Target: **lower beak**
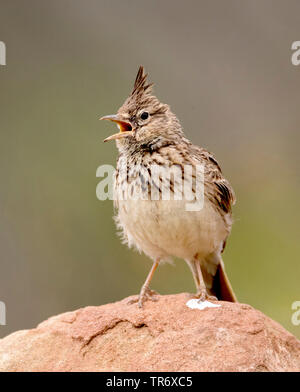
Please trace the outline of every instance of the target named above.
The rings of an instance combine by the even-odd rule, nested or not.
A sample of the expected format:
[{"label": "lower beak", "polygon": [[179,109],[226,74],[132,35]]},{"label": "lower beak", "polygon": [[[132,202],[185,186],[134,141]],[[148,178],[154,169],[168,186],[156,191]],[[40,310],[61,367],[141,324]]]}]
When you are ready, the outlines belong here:
[{"label": "lower beak", "polygon": [[104,138],[104,142],[110,141],[111,140],[115,140],[119,139],[132,135],[132,127],[130,123],[121,119],[118,115],[109,115],[101,118],[99,119],[102,120],[108,120],[114,122],[118,125],[120,132],[116,134],[112,135],[105,139]]}]

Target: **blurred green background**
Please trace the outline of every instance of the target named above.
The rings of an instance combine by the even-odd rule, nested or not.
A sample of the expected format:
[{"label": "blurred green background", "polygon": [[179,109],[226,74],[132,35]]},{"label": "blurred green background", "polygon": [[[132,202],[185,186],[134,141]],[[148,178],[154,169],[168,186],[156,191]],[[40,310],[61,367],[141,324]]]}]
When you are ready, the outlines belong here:
[{"label": "blurred green background", "polygon": [[[29,0],[0,0],[0,39],[7,45],[7,66],[0,66],[0,300],[7,304],[7,326],[0,326],[0,337],[13,331],[33,327],[47,317],[88,305],[98,305],[118,300],[138,292],[151,265],[146,257],[126,248],[116,235],[111,201],[100,202],[96,197],[96,168],[102,164],[115,164],[117,153],[114,143],[103,144],[102,140],[115,130],[112,125],[97,121],[100,116],[115,112],[130,92],[139,64],[144,65],[156,87],[155,92],[162,101],[170,104],[191,140],[213,152],[221,163],[224,173],[235,189],[238,201],[234,210],[235,224],[224,255],[228,273],[240,301],[250,304],[276,320],[300,338],[300,327],[291,325],[292,303],[300,299],[299,284],[300,267],[299,208],[300,185],[299,180],[300,68],[291,64],[291,43],[300,39],[299,19],[300,1],[250,0],[163,1]],[[176,260],[176,267],[164,264],[156,274],[151,286],[162,294],[194,291],[193,279],[184,261]]]}]

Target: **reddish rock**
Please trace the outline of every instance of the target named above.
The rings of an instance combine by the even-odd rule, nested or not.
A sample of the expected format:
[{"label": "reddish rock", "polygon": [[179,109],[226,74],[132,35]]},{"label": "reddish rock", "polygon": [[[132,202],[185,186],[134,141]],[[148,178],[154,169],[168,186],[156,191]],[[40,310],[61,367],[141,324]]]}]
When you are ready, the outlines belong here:
[{"label": "reddish rock", "polygon": [[185,305],[188,299],[186,294],[159,296],[159,302],[146,302],[143,309],[139,309],[136,304],[128,304],[128,299],[114,303],[96,307],[88,307],[56,316],[42,323],[35,329],[16,332],[0,340],[0,371],[7,371],[300,371],[300,342],[280,325],[248,305],[219,302],[222,307],[208,308],[203,310],[191,309]]}]

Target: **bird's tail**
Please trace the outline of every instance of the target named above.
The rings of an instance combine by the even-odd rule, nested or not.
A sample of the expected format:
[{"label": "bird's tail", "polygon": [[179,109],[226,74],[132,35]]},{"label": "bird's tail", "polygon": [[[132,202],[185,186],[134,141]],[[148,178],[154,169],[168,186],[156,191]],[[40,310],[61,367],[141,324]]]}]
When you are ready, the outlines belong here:
[{"label": "bird's tail", "polygon": [[227,275],[225,269],[224,264],[222,259],[221,259],[219,264],[218,265],[216,273],[213,279],[212,287],[212,291],[216,297],[220,300],[222,300],[230,302],[238,302]]},{"label": "bird's tail", "polygon": [[220,254],[213,254],[206,260],[201,262],[201,269],[205,284],[206,284],[207,290],[210,294],[216,296],[220,300],[231,302],[238,302],[229,280],[225,270],[224,263]]}]

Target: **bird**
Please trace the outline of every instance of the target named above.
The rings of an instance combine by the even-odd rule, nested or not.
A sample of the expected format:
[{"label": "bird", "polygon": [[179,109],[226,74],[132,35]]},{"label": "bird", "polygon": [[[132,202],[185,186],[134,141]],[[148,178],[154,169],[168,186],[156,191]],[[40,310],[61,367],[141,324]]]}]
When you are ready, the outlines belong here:
[{"label": "bird", "polygon": [[[115,221],[123,242],[148,256],[152,261],[152,266],[135,302],[141,307],[148,300],[157,300],[157,293],[150,289],[150,283],[156,270],[161,263],[172,261],[174,257],[184,259],[192,272],[197,292],[193,295],[199,301],[218,300],[238,302],[226,273],[222,256],[233,223],[232,208],[236,200],[234,192],[229,182],[224,178],[219,163],[209,151],[192,143],[186,136],[178,119],[169,106],[161,102],[153,93],[153,83],[149,82],[144,67],[140,66],[131,92],[116,114],[101,117],[100,120],[108,120],[117,124],[119,132],[106,138],[104,142],[115,140],[119,155],[114,176],[113,195],[115,211]],[[192,198],[199,201],[200,208],[186,208]],[[190,192],[188,198],[182,191],[182,183],[189,184]],[[194,184],[198,177],[202,179],[202,194]],[[202,168],[202,177],[197,175],[197,167]],[[186,166],[191,168],[188,176],[185,171]],[[163,197],[166,190],[170,197]],[[169,177],[164,177],[163,173],[169,173]],[[199,192],[203,197],[196,198]],[[155,170],[160,174],[154,176]]]}]

